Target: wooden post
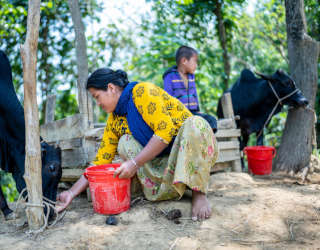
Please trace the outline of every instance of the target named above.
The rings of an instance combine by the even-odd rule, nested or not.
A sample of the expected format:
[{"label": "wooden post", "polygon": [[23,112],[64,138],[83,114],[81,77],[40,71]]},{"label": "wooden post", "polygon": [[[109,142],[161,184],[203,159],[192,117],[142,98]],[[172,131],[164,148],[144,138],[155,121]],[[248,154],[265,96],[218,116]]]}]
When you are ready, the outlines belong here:
[{"label": "wooden post", "polygon": [[[221,101],[223,112],[224,118],[229,118],[234,119],[234,113],[232,103],[231,94],[229,93],[225,93],[222,97]],[[234,122],[234,128],[236,128],[236,124]]]},{"label": "wooden post", "polygon": [[45,123],[53,122],[54,121],[55,107],[56,101],[56,97],[55,95],[51,95],[47,97],[46,104]]},{"label": "wooden post", "polygon": [[[231,94],[229,93],[225,93],[222,97],[221,103],[222,105],[223,113],[225,118],[231,118],[233,121],[232,125],[234,129],[235,127],[236,129],[236,124],[234,118],[234,113],[232,103]],[[240,172],[242,171],[241,167],[241,163],[240,159],[238,159],[232,161],[232,170],[236,172]],[[233,141],[237,141],[239,139],[235,138],[232,138],[229,140]]]},{"label": "wooden post", "polygon": [[78,0],[68,0],[69,7],[71,12],[72,20],[74,25],[75,33],[76,53],[77,57],[78,79],[77,85],[78,91],[78,101],[79,109],[80,113],[84,115],[86,119],[85,118],[86,123],[85,126],[93,128],[93,113],[92,100],[89,94],[86,90],[86,83],[88,75],[88,68],[87,49],[86,44],[85,31],[81,16],[81,14]]},{"label": "wooden post", "polygon": [[27,28],[26,42],[21,47],[21,54],[23,66],[24,94],[24,110],[26,134],[26,145],[25,172],[24,177],[28,191],[28,202],[35,205],[27,207],[26,212],[30,229],[35,230],[39,229],[43,223],[42,191],[41,166],[40,141],[39,130],[39,121],[36,88],[36,75],[37,53],[39,31],[40,19],[40,0],[29,0],[28,5]]}]

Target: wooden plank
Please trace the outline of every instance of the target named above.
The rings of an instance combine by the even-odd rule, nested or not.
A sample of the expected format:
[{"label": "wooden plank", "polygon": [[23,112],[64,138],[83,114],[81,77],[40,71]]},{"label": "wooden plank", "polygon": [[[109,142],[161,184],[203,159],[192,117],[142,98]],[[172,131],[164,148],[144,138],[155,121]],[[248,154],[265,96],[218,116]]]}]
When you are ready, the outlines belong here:
[{"label": "wooden plank", "polygon": [[219,163],[215,163],[215,164],[211,169],[210,173],[212,173],[224,170],[231,167],[231,162],[221,162]]},{"label": "wooden plank", "polygon": [[83,137],[85,129],[88,126],[85,124],[89,122],[84,118],[84,116],[80,114],[75,114],[77,115],[70,116],[63,119],[45,124],[40,127],[40,133],[44,140],[48,142],[53,142],[57,141],[70,139]]},{"label": "wooden plank", "polygon": [[237,149],[229,149],[227,150],[220,150],[219,155],[217,161],[217,163],[220,162],[232,161],[235,160],[240,159],[240,151]]},{"label": "wooden plank", "polygon": [[239,141],[222,141],[218,142],[218,147],[220,151],[226,149],[239,149],[240,145]]},{"label": "wooden plank", "polygon": [[240,136],[240,130],[238,129],[225,129],[227,130],[223,129],[225,130],[218,130],[218,131],[215,135],[217,139],[221,138],[238,137]]},{"label": "wooden plank", "polygon": [[222,119],[219,119],[217,122],[218,129],[230,129],[234,128],[234,120],[231,118],[226,118]]},{"label": "wooden plank", "polygon": [[81,169],[77,168],[78,169],[63,169],[61,181],[71,181],[73,182],[79,179],[83,173],[84,173],[85,169]]},{"label": "wooden plank", "polygon": [[82,142],[83,139],[81,138],[72,138],[74,139],[62,140],[64,141],[59,141],[58,144],[60,146],[61,150],[68,150],[76,148],[82,147],[83,143]]},{"label": "wooden plank", "polygon": [[83,167],[87,166],[89,162],[87,150],[86,148],[74,148],[76,149],[68,150],[63,150],[62,153],[62,168],[74,168]]},{"label": "wooden plank", "polygon": [[45,117],[45,123],[53,122],[54,120],[55,109],[56,101],[56,95],[51,95],[47,96],[46,104]]},{"label": "wooden plank", "polygon": [[241,160],[239,159],[237,159],[233,161],[232,164],[232,170],[235,172],[242,172]]},{"label": "wooden plank", "polygon": [[101,140],[103,135],[104,129],[104,127],[97,127],[99,128],[95,128],[89,129],[86,131],[84,136],[87,138],[97,138]]},{"label": "wooden plank", "polygon": [[94,126],[92,127],[97,128],[104,128],[106,125],[105,121],[104,123],[94,123]]},{"label": "wooden plank", "polygon": [[[225,118],[232,118],[234,126],[234,128],[236,128],[236,124],[234,120],[235,120],[233,107],[232,102],[231,93],[225,93],[222,99],[222,105],[223,113]],[[242,171],[240,159],[237,159],[232,162],[232,170],[237,172],[241,172]],[[238,140],[235,138],[230,138],[229,140],[234,141]],[[240,117],[237,117],[237,119],[240,119]],[[238,150],[239,152],[239,149]]]},{"label": "wooden plank", "polygon": [[90,164],[94,159],[96,155],[100,145],[100,141],[92,140],[85,140],[85,147],[87,151],[88,159],[87,159]]}]

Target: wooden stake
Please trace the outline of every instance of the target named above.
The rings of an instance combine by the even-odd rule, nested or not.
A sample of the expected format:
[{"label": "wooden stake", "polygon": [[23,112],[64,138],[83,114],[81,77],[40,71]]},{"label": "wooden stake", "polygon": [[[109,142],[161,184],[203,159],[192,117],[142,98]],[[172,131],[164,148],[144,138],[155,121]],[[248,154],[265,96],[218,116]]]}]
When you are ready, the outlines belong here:
[{"label": "wooden stake", "polygon": [[[222,98],[222,105],[223,113],[225,118],[230,118],[233,120],[232,124],[233,128],[236,128],[236,124],[234,118],[234,112],[232,102],[231,94],[229,93],[225,93]],[[236,172],[241,172],[241,166],[240,155],[239,158],[233,161],[232,162],[232,170]],[[232,138],[229,140],[234,141],[238,141],[238,139],[236,138]]]},{"label": "wooden stake", "polygon": [[[39,124],[38,108],[36,90],[36,74],[37,52],[39,31],[40,19],[40,0],[29,0],[28,5],[27,30],[26,42],[21,47],[21,54],[23,66],[24,94],[24,110],[26,134],[26,145],[25,172],[24,177],[28,191],[28,203],[39,205],[42,205],[42,190],[41,167],[40,147]],[[26,212],[30,230],[39,230],[43,223],[43,208],[39,206],[27,207]]]}]

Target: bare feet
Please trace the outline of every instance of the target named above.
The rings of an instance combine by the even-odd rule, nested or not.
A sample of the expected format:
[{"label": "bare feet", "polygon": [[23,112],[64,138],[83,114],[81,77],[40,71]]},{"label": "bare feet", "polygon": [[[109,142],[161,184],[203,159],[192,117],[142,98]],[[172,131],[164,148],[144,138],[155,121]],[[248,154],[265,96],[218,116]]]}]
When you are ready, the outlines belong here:
[{"label": "bare feet", "polygon": [[205,194],[197,191],[192,191],[192,219],[195,220],[203,220],[209,218],[212,212],[211,207],[207,198]]}]

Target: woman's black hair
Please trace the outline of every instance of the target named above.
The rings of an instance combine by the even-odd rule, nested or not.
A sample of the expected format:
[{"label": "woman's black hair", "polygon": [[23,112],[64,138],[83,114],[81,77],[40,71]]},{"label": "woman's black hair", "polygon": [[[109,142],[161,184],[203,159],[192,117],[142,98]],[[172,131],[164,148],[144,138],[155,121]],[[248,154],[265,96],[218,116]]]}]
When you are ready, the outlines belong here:
[{"label": "woman's black hair", "polygon": [[112,83],[122,88],[125,88],[129,82],[128,79],[127,74],[125,71],[121,70],[117,70],[115,71],[111,69],[107,68],[99,68],[90,75],[87,81],[86,89],[93,88],[104,90],[107,90],[108,84],[108,83]]},{"label": "woman's black hair", "polygon": [[181,46],[181,48],[180,46],[176,52],[176,62],[177,66],[178,66],[182,58],[186,58],[188,61],[192,56],[197,55],[198,55],[198,52],[194,49],[190,47],[186,46]]}]

